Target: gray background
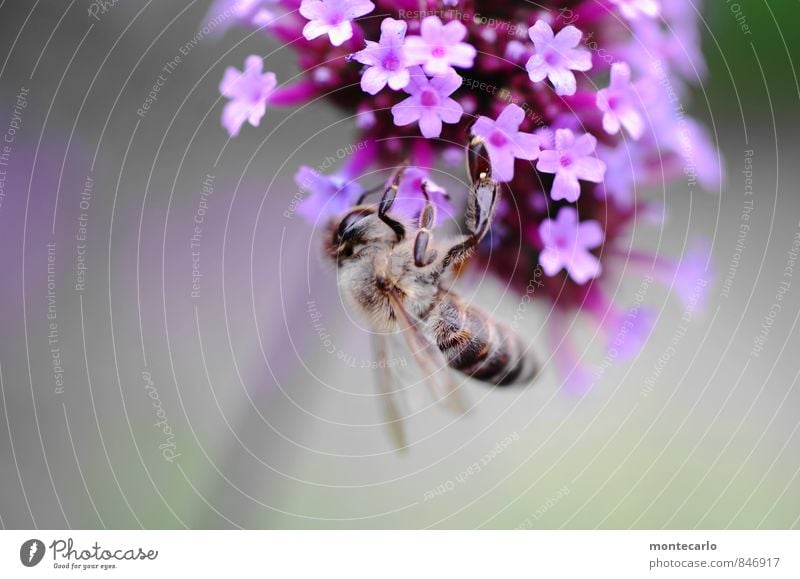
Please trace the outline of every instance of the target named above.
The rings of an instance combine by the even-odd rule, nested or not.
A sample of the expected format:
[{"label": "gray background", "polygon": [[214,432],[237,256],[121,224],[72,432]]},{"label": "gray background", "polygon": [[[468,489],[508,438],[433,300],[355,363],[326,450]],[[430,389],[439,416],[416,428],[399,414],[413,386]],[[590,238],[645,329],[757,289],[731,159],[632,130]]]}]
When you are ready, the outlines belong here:
[{"label": "gray background", "polygon": [[[682,305],[668,288],[652,286],[646,302],[660,314],[654,335],[635,361],[613,364],[583,399],[563,393],[545,340],[547,305],[528,311],[523,331],[547,365],[535,388],[494,392],[472,383],[464,387],[475,409],[460,421],[436,406],[409,420],[412,451],[400,456],[392,452],[373,393],[374,371],[357,366],[371,359],[369,339],[340,305],[333,273],[318,258],[318,240],[301,219],[283,217],[296,190],[291,178],[299,164],[316,165],[353,141],[348,122],[323,102],[296,111],[269,110],[258,130],[249,126],[232,142],[220,126],[217,85],[227,65],[240,66],[246,54],[269,54],[266,65],[284,80],[295,73],[291,52],[267,38],[240,30],[197,44],[170,75],[144,119],[136,114],[163,67],[196,35],[208,3],[146,2],[121,1],[97,22],[87,15],[88,2],[3,2],[0,6],[0,133],[5,132],[20,88],[31,89],[13,149],[0,220],[0,384],[0,525],[11,528],[353,527],[786,528],[800,526],[800,454],[798,450],[800,273],[798,269],[759,357],[751,356],[754,339],[775,300],[793,238],[800,232],[798,90],[790,55],[797,54],[795,36],[778,26],[797,16],[797,3],[785,3],[774,16],[764,2],[741,2],[756,34],[743,36],[725,5],[707,13],[706,44],[713,76],[698,95],[694,112],[711,124],[728,163],[728,181],[722,194],[690,193],[679,183],[666,190],[639,193],[666,202],[670,217],[665,225],[638,224],[634,243],[675,259],[700,235],[711,239],[716,273],[708,302],[681,333]],[[754,211],[729,296],[721,296],[721,283],[729,269],[742,223],[744,150],[754,150]],[[462,290],[507,322],[514,316],[518,300],[496,282],[465,279]],[[201,296],[192,299],[189,237],[208,174],[214,181],[201,239]],[[47,243],[55,243],[55,308],[64,390],[56,391],[48,323]],[[85,291],[74,290],[80,196],[88,175],[94,182],[89,210]],[[572,334],[591,367],[604,358],[593,324],[579,319]],[[164,411],[177,458],[165,460],[153,395]],[[610,285],[620,303],[631,302],[642,277],[628,271],[619,286]],[[307,311],[313,300],[337,355],[327,353]],[[677,334],[675,353],[663,367],[658,363]],[[651,393],[643,385],[661,367]]]}]

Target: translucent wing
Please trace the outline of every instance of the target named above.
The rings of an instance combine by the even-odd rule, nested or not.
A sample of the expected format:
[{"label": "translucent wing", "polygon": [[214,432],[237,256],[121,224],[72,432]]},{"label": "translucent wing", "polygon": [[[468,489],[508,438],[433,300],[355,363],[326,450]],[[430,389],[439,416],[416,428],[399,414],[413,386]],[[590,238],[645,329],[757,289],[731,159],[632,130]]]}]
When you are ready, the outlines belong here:
[{"label": "translucent wing", "polygon": [[407,444],[403,422],[402,402],[396,389],[398,383],[394,369],[397,361],[389,357],[387,345],[387,337],[382,334],[373,334],[373,339],[378,368],[378,385],[381,397],[384,416],[392,441],[397,449],[404,450]]},{"label": "translucent wing", "polygon": [[446,404],[450,409],[459,414],[465,414],[467,407],[452,377],[451,371],[443,354],[426,336],[422,330],[420,321],[407,311],[403,305],[402,301],[395,293],[389,293],[392,307],[395,313],[399,331],[405,341],[409,352],[422,374],[422,377],[430,387],[436,401]]}]

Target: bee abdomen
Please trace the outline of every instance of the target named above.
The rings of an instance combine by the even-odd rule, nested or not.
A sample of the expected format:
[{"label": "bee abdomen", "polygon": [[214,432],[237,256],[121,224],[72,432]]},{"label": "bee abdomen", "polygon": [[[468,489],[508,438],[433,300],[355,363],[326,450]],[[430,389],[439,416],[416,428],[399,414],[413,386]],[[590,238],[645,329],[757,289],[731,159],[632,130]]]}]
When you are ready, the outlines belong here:
[{"label": "bee abdomen", "polygon": [[437,345],[443,353],[451,367],[477,379],[496,385],[506,385],[531,382],[538,370],[537,365],[518,336],[507,327],[494,321],[478,309],[465,305],[449,297],[441,302],[439,309],[439,318],[434,326],[434,331]]}]

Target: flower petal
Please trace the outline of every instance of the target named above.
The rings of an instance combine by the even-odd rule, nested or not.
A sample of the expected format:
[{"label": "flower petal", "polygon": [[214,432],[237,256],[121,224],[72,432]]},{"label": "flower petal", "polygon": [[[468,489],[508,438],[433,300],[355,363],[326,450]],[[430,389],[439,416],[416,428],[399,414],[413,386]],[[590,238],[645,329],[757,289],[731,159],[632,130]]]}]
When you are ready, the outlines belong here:
[{"label": "flower petal", "polygon": [[332,46],[340,46],[354,35],[351,22],[347,20],[335,26],[331,27],[328,33]]},{"label": "flower petal", "polygon": [[581,246],[587,249],[593,249],[602,245],[605,236],[600,223],[594,220],[582,221],[578,227],[577,243]]},{"label": "flower petal", "polygon": [[462,78],[455,72],[451,69],[446,74],[437,76],[430,80],[430,85],[443,97],[449,96],[459,88],[463,82]]},{"label": "flower petal", "polygon": [[566,49],[574,48],[579,44],[583,34],[579,29],[571,25],[565,27],[555,35],[553,45],[563,51]]},{"label": "flower petal", "polygon": [[391,89],[396,91],[404,89],[409,84],[410,80],[410,74],[407,68],[393,73],[388,77],[388,84]]},{"label": "flower petal", "polygon": [[538,50],[547,45],[554,39],[553,29],[543,20],[538,20],[533,26],[529,28],[528,32],[531,39]]},{"label": "flower petal", "polygon": [[328,10],[324,3],[320,0],[303,0],[299,9],[300,14],[304,17],[310,20],[322,20],[327,16]]},{"label": "flower petal", "polygon": [[386,70],[376,66],[374,66],[365,70],[361,78],[361,89],[371,95],[375,95],[379,92],[386,86],[389,76]]},{"label": "flower petal", "polygon": [[461,68],[470,68],[474,65],[474,60],[477,54],[477,50],[472,45],[465,43],[459,43],[448,47],[447,53],[448,59],[450,64]]},{"label": "flower petal", "polygon": [[442,100],[437,108],[437,112],[441,118],[445,123],[452,124],[459,122],[459,121],[463,115],[463,108],[458,102],[451,98],[447,98]]},{"label": "flower petal", "polygon": [[584,251],[576,251],[570,260],[567,266],[568,272],[571,278],[581,286],[590,280],[598,277],[602,270],[599,260],[591,253]]},{"label": "flower petal", "polygon": [[548,78],[553,85],[556,93],[561,96],[570,96],[575,94],[576,90],[576,79],[574,73],[570,70],[566,68],[555,69],[551,68],[548,74]]},{"label": "flower petal", "polygon": [[500,149],[491,146],[487,146],[488,153],[490,158],[492,177],[496,182],[508,182],[512,180],[514,175],[514,166],[515,160],[512,154],[506,149]]},{"label": "flower petal", "polygon": [[549,68],[543,58],[540,54],[536,54],[531,56],[526,64],[526,69],[532,82],[541,82],[548,75]]},{"label": "flower petal", "polygon": [[536,166],[537,170],[541,172],[553,174],[557,173],[560,168],[560,157],[556,150],[545,150],[540,153]]},{"label": "flower petal", "polygon": [[395,126],[406,126],[419,120],[421,114],[422,108],[418,105],[417,101],[414,97],[410,97],[394,105],[391,110],[393,117]]},{"label": "flower petal", "polygon": [[226,104],[223,109],[221,122],[231,137],[236,137],[249,114],[249,107],[240,101],[232,100]]},{"label": "flower petal", "polygon": [[547,247],[540,253],[539,262],[545,274],[551,277],[557,274],[564,266],[564,264],[559,251],[553,247]]},{"label": "flower petal", "polygon": [[310,20],[304,27],[302,33],[307,40],[312,40],[328,33],[331,28],[331,26],[319,20]]},{"label": "flower petal", "polygon": [[540,154],[540,141],[539,137],[533,134],[518,132],[512,143],[515,158],[531,161],[536,160]]},{"label": "flower petal", "polygon": [[562,169],[556,173],[551,192],[551,198],[556,201],[561,200],[565,200],[569,202],[575,202],[580,196],[580,185],[578,179],[572,172]]},{"label": "flower petal", "polygon": [[496,121],[496,127],[500,129],[508,135],[512,135],[516,133],[525,116],[524,110],[516,104],[509,104],[499,115]]},{"label": "flower petal", "polygon": [[573,170],[576,177],[585,181],[596,183],[602,183],[606,169],[605,163],[595,157],[586,156],[575,160]]},{"label": "flower petal", "polygon": [[220,82],[219,89],[220,93],[227,98],[235,98],[239,93],[239,80],[242,75],[235,67],[228,67],[225,71],[222,81]]},{"label": "flower petal", "polygon": [[347,7],[344,11],[344,17],[350,20],[368,14],[374,10],[375,6],[370,0],[351,0],[347,3]]},{"label": "flower petal", "polygon": [[422,133],[425,138],[435,138],[440,136],[442,129],[442,120],[435,110],[428,109],[423,109],[419,122],[419,126]]}]

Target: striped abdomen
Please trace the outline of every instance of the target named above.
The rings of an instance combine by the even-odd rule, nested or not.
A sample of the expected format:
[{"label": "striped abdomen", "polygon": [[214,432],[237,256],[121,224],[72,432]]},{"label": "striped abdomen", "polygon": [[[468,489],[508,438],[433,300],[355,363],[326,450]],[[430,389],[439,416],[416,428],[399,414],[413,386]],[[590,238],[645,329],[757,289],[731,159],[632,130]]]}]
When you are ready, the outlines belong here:
[{"label": "striped abdomen", "polygon": [[474,378],[496,385],[506,385],[531,382],[538,372],[538,364],[519,337],[510,328],[493,320],[481,310],[462,303],[457,297],[451,294],[445,294],[428,319],[436,343],[451,367]]}]

